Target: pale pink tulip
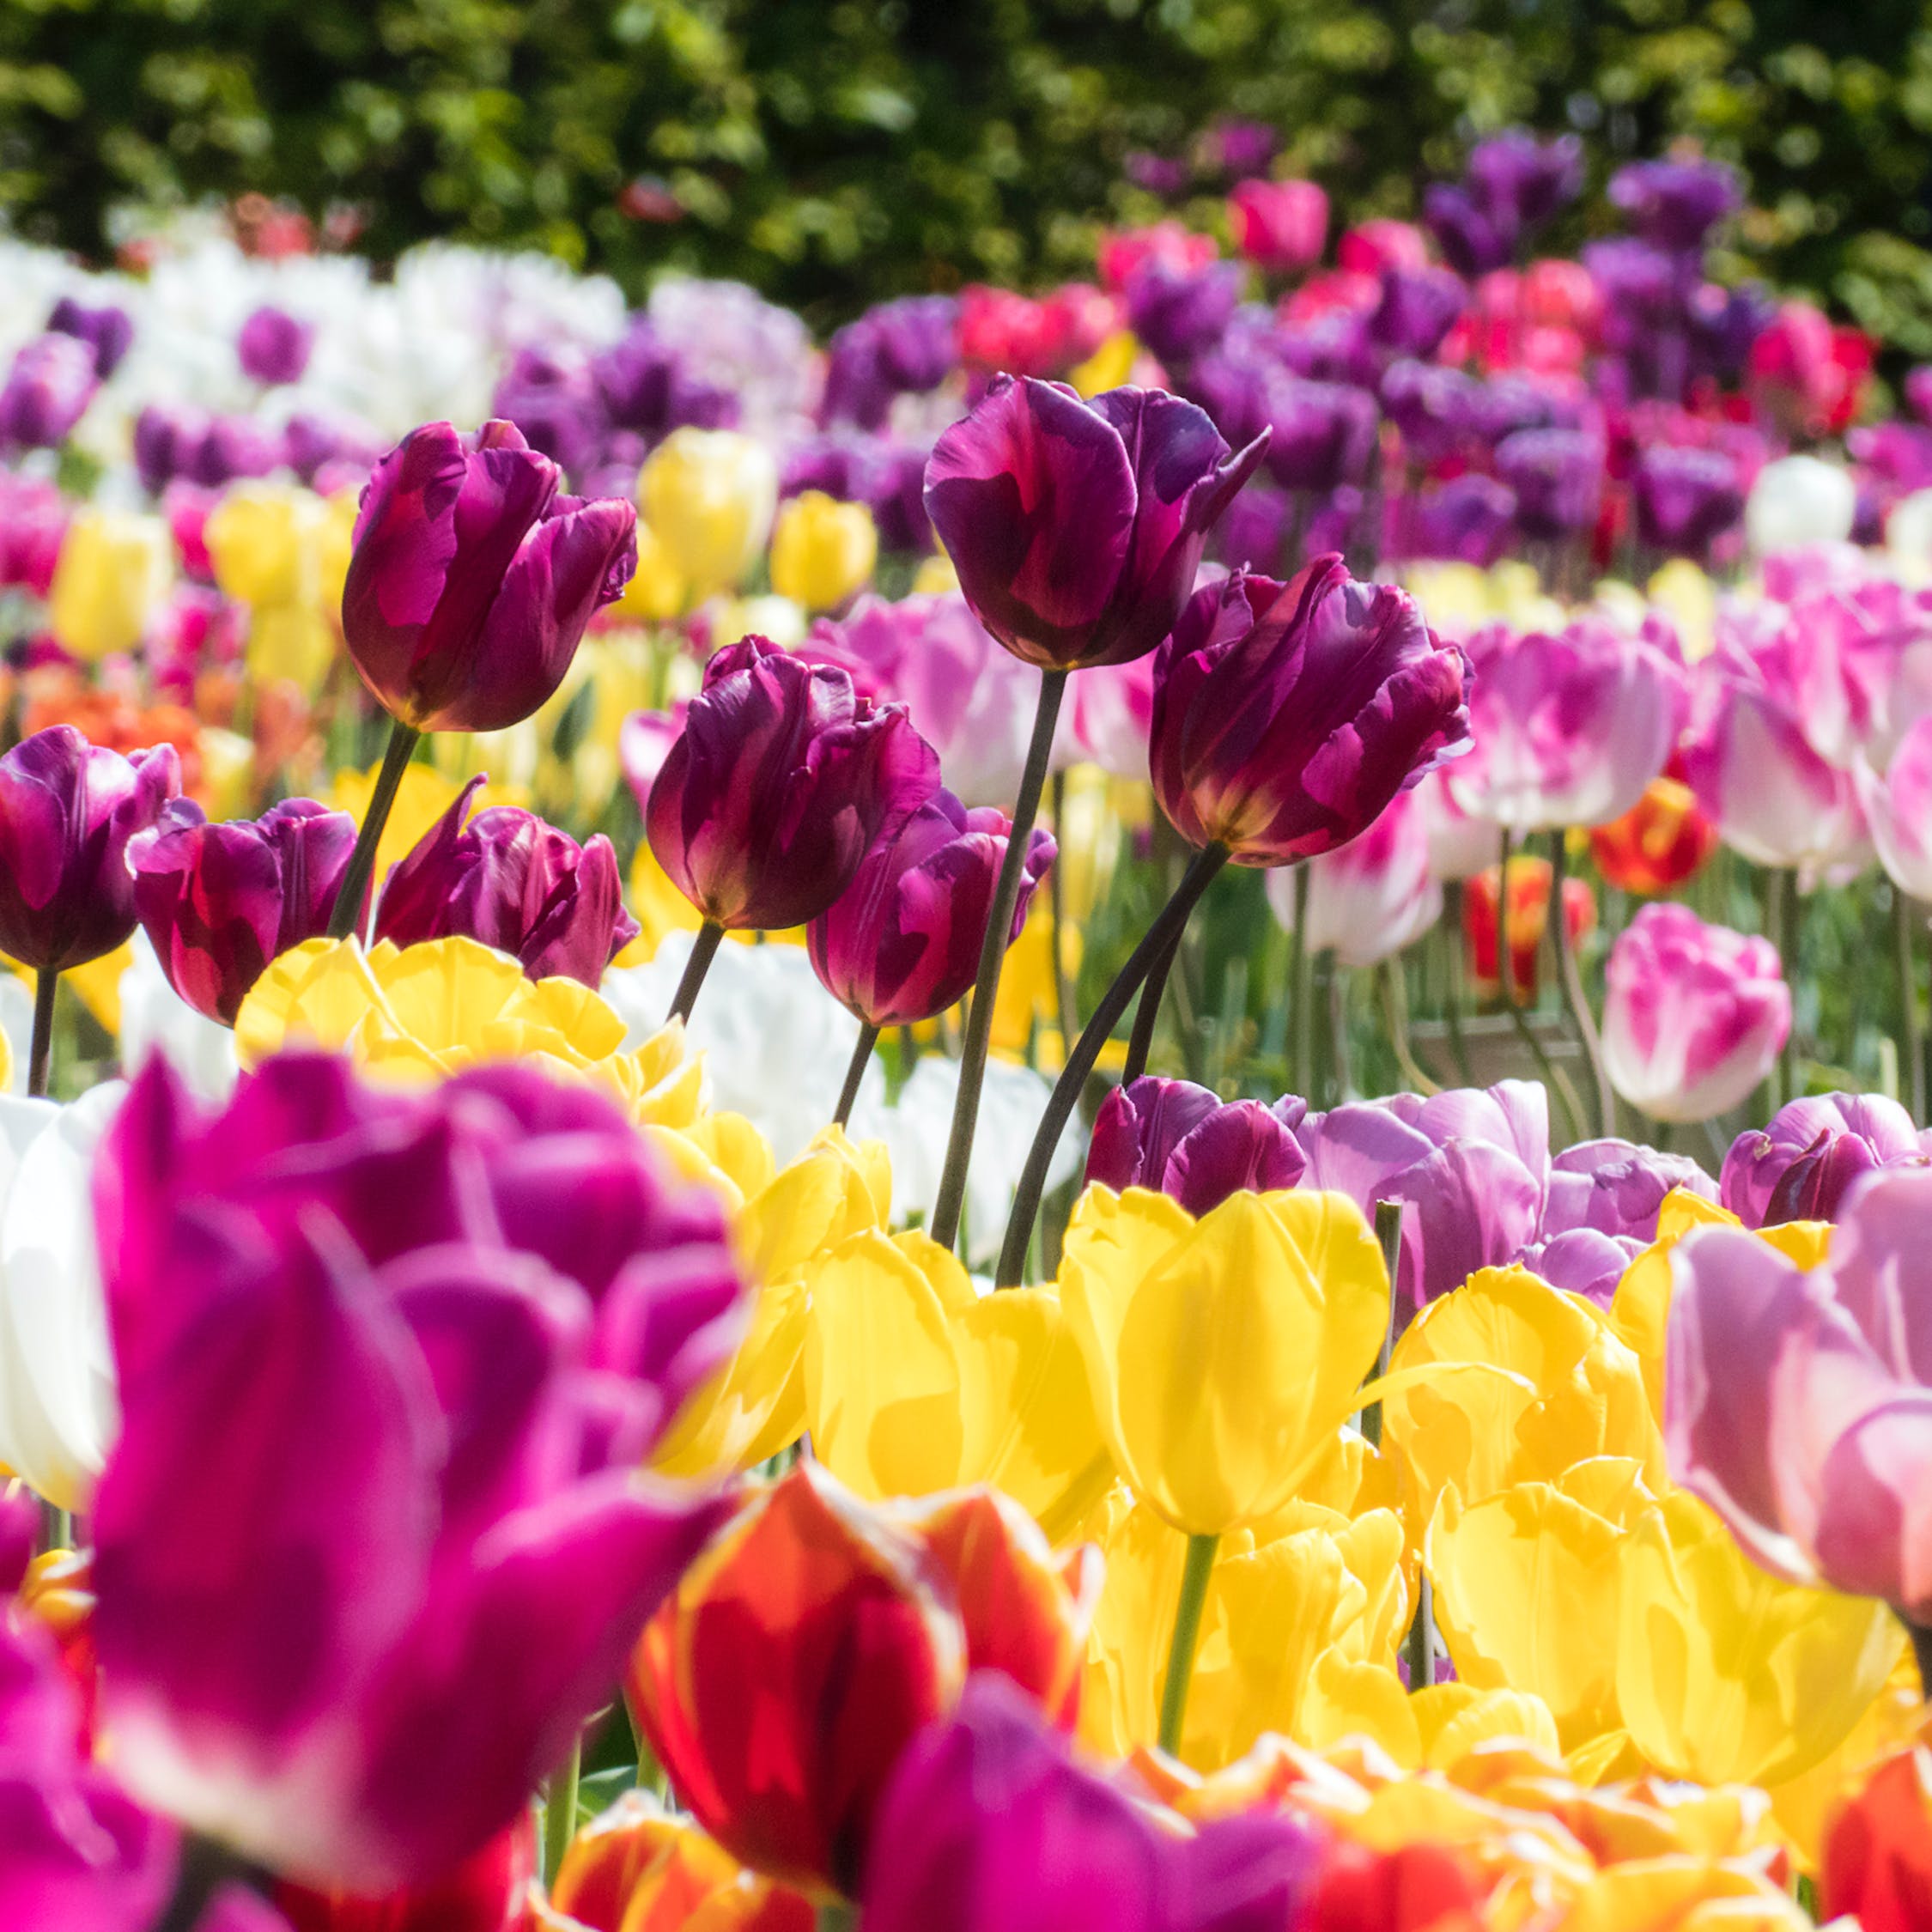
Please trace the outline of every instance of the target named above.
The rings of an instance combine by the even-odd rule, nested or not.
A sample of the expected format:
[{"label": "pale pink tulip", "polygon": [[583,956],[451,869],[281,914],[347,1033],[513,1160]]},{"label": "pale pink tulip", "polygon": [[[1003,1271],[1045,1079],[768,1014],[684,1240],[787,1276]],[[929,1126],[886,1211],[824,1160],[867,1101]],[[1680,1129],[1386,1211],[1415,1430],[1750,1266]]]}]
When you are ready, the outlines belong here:
[{"label": "pale pink tulip", "polygon": [[1932,714],[1927,714],[1910,727],[1881,775],[1862,757],[1852,771],[1857,793],[1880,865],[1895,885],[1915,899],[1932,902]]},{"label": "pale pink tulip", "polygon": [[[1308,945],[1314,951],[1331,951],[1343,965],[1365,968],[1400,951],[1430,928],[1440,915],[1443,893],[1430,869],[1430,841],[1424,809],[1414,793],[1400,793],[1366,832],[1337,849],[1307,860]],[[1294,930],[1297,867],[1269,871],[1265,885],[1271,907],[1285,930]]]}]

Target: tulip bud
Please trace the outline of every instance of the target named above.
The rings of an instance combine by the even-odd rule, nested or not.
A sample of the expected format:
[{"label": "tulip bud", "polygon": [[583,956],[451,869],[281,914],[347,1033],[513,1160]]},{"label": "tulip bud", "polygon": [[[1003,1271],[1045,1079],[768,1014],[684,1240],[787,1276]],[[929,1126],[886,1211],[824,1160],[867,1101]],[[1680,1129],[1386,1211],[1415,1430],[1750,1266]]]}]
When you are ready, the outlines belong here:
[{"label": "tulip bud", "polygon": [[1153,651],[1171,628],[1193,585],[1209,532],[1262,459],[1264,438],[1233,455],[1201,410],[1163,392],[1117,388],[1086,402],[1059,385],[997,377],[974,412],[941,435],[927,470],[926,507],[976,617],[1010,652],[1048,671],[1130,661]]},{"label": "tulip bud", "polygon": [[818,490],[807,490],[787,503],[778,517],[771,542],[770,574],[773,590],[814,611],[831,611],[847,603],[870,579],[878,560],[878,536],[872,514],[864,503],[839,501]]},{"label": "tulip bud", "polygon": [[70,295],[64,295],[56,302],[47,319],[46,330],[76,337],[88,345],[93,355],[95,373],[103,382],[112,376],[131,345],[135,324],[127,311],[112,303],[95,307],[86,307]]},{"label": "tulip bud", "polygon": [[15,449],[56,448],[64,441],[85,411],[100,386],[95,358],[90,345],[68,334],[55,331],[30,340],[17,351],[5,383],[0,389],[0,444]]},{"label": "tulip bud", "polygon": [[532,812],[512,807],[489,807],[464,823],[472,800],[486,780],[475,777],[427,834],[388,873],[378,898],[375,937],[402,947],[453,936],[469,938],[516,957],[530,980],[566,975],[595,989],[610,962],[641,930],[624,906],[616,856],[607,837],[596,834],[582,847]]},{"label": "tulip bud", "polygon": [[1292,1130],[1306,1107],[1297,1100],[1285,1100],[1270,1108],[1251,1100],[1224,1104],[1212,1091],[1188,1082],[1144,1076],[1113,1091],[1101,1106],[1090,1148],[1084,1184],[1102,1184],[1118,1193],[1138,1187],[1165,1194],[1198,1218],[1238,1191],[1269,1192],[1292,1188],[1301,1180],[1307,1163]]},{"label": "tulip bud", "polygon": [[1619,817],[1591,829],[1591,854],[1607,884],[1620,890],[1648,896],[1661,895],[1690,880],[1708,860],[1718,843],[1717,829],[1699,809],[1690,787],[1667,775],[1653,779],[1638,801]]},{"label": "tulip bud", "polygon": [[[1010,839],[1010,820],[996,808],[968,811],[942,787],[867,850],[847,890],[807,927],[807,944],[814,969],[828,991],[868,1027],[910,1024],[934,1018],[957,1004],[973,986],[996,880]],[[1056,847],[1050,835],[1036,830],[1030,834],[1008,945],[1018,938],[1036,887],[1055,857]]]},{"label": "tulip bud", "polygon": [[173,577],[168,527],[157,519],[123,511],[91,507],[79,512],[67,528],[49,592],[48,622],[57,641],[76,656],[90,661],[132,650],[147,631],[150,620],[167,598]]},{"label": "tulip bud", "polygon": [[1606,1072],[1620,1097],[1656,1119],[1672,1121],[1709,1120],[1743,1101],[1770,1071],[1791,1029],[1791,997],[1781,973],[1777,948],[1767,939],[1706,924],[1684,906],[1656,902],[1643,908],[1613,944],[1607,969],[1602,1048]]},{"label": "tulip bud", "polygon": [[680,1798],[718,1844],[757,1871],[815,1893],[854,1893],[866,1859],[879,1799],[899,1756],[920,1728],[951,1706],[964,1679],[966,1646],[942,1569],[920,1544],[862,1506],[810,1459],[746,1503],[697,1559],[646,1627],[631,1660],[628,1687],[637,1721]]},{"label": "tulip bud", "polygon": [[0,951],[37,970],[63,970],[110,953],[131,936],[137,920],[134,882],[127,855],[130,840],[156,822],[164,806],[179,790],[179,760],[172,746],[163,745],[128,757],[90,743],[72,726],[57,725],[33,735],[0,758]]},{"label": "tulip bud", "polygon": [[933,795],[938,787],[938,760],[914,730],[902,705],[876,705],[858,694],[848,672],[793,656],[756,635],[715,653],[651,790],[645,829],[652,851],[672,882],[705,916],[728,928],[782,929],[818,918],[848,888],[872,841]]},{"label": "tulip bud", "polygon": [[1932,1158],[1932,1133],[1918,1131],[1904,1106],[1883,1095],[1835,1094],[1800,1097],[1784,1105],[1763,1130],[1747,1130],[1738,1136],[1725,1156],[1720,1176],[1720,1200],[1747,1228],[1769,1228],[1793,1222],[1835,1222],[1853,1182],[1879,1168],[1924,1165]]},{"label": "tulip bud", "polygon": [[733,430],[684,427],[666,437],[643,466],[637,488],[641,515],[681,578],[690,606],[738,585],[763,550],[776,507],[778,480],[775,463],[769,449],[756,439]]},{"label": "tulip bud", "polygon": [[619,595],[635,566],[635,511],[614,499],[587,502],[559,495],[557,466],[529,449],[513,426],[495,422],[485,425],[470,450],[447,422],[414,430],[379,464],[362,496],[343,598],[343,628],[349,652],[367,686],[399,722],[417,730],[501,730],[532,714],[561,684],[591,616]]},{"label": "tulip bud", "polygon": [[354,819],[305,799],[275,805],[258,820],[210,824],[192,801],[180,799],[128,843],[135,906],[171,987],[196,1011],[231,1027],[245,996],[274,958],[325,932],[356,837]]},{"label": "tulip bud", "polygon": [[264,305],[252,313],[244,322],[236,338],[237,355],[243,373],[252,380],[266,386],[299,382],[307,368],[314,341],[315,327],[270,305]]},{"label": "tulip bud", "polygon": [[1287,586],[1241,573],[1201,590],[1188,604],[1157,658],[1150,755],[1155,793],[1167,817],[1193,846],[1227,845],[1236,864],[1271,867],[1330,850],[1365,832],[1397,793],[1467,744],[1467,661],[1461,647],[1431,633],[1414,602],[1396,587],[1353,582],[1338,556],[1313,562]]}]

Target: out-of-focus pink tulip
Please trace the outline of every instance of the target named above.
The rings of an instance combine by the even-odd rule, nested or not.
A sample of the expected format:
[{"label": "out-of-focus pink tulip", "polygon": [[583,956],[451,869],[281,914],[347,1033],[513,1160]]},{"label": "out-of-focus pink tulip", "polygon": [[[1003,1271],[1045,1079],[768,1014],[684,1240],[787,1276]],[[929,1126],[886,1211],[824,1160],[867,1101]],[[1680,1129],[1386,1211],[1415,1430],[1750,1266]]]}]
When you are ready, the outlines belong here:
[{"label": "out-of-focus pink tulip", "polygon": [[1883,869],[1895,885],[1917,901],[1932,902],[1932,713],[1920,718],[1907,732],[1881,775],[1862,757],[1853,768],[1853,775],[1870,836]]},{"label": "out-of-focus pink tulip", "polygon": [[1286,276],[1300,274],[1319,261],[1326,241],[1329,215],[1328,197],[1320,185],[1307,180],[1273,180],[1256,177],[1239,183],[1229,195],[1229,212],[1236,246],[1242,256],[1267,273]]},{"label": "out-of-focus pink tulip", "polygon": [[1791,1029],[1791,1000],[1775,946],[1767,939],[1706,924],[1681,904],[1656,903],[1644,907],[1614,943],[1607,966],[1602,1040],[1605,1069],[1618,1094],[1655,1119],[1680,1122],[1710,1119],[1743,1101],[1768,1072]]},{"label": "out-of-focus pink tulip", "polygon": [[1472,816],[1457,803],[1448,782],[1453,767],[1444,767],[1425,775],[1413,793],[1421,810],[1427,841],[1431,873],[1443,884],[1467,879],[1498,864],[1500,854],[1500,829],[1491,821]]},{"label": "out-of-focus pink tulip", "polygon": [[[1367,831],[1346,845],[1308,860],[1306,945],[1315,952],[1330,951],[1343,965],[1364,968],[1400,952],[1432,927],[1442,912],[1442,884],[1431,874],[1425,809],[1413,793],[1398,793]],[[1285,929],[1293,930],[1297,891],[1295,873],[1285,869],[1270,872],[1266,884],[1270,905]]]},{"label": "out-of-focus pink tulip", "polygon": [[1884,1599],[1916,1626],[1932,1625],[1932,1300],[1917,1290],[1932,1231],[1932,1172],[1915,1169],[1880,1172],[1858,1183],[1844,1203],[1827,1261],[1808,1273],[1747,1231],[1718,1226],[1694,1231],[1672,1252],[1673,1294],[1665,1360],[1665,1437],[1673,1478],[1714,1507],[1757,1563],[1787,1579]]}]

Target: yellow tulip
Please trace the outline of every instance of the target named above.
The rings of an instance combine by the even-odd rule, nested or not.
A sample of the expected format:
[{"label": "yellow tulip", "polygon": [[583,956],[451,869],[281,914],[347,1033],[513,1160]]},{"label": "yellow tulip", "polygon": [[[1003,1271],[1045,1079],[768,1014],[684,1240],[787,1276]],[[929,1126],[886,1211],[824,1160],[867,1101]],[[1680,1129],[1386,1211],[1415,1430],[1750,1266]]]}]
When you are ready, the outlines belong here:
[{"label": "yellow tulip", "polygon": [[1638,1358],[1591,1303],[1555,1289],[1521,1267],[1480,1270],[1460,1288],[1429,1304],[1404,1334],[1390,1357],[1390,1381],[1414,1373],[1418,1385],[1394,1387],[1383,1399],[1383,1443],[1408,1478],[1418,1534],[1429,1524],[1443,1492],[1453,1485],[1466,1509],[1523,1481],[1558,1482],[1574,1463],[1595,1456],[1623,1457],[1638,1463],[1653,1492],[1667,1486],[1660,1437],[1645,1395]]},{"label": "yellow tulip", "polygon": [[957,572],[950,559],[943,552],[922,560],[914,574],[912,587],[913,593],[920,595],[938,595],[957,592],[959,586]]},{"label": "yellow tulip", "polygon": [[1481,1689],[1465,1680],[1426,1686],[1409,1697],[1409,1707],[1417,1722],[1419,1763],[1455,1777],[1480,1748],[1508,1741],[1523,1742],[1552,1756],[1558,1751],[1557,1728],[1551,1710],[1534,1692],[1517,1688]]},{"label": "yellow tulip", "polygon": [[320,602],[323,533],[328,513],[321,500],[299,488],[265,482],[244,482],[228,488],[205,520],[204,538],[217,584],[224,593],[252,606],[316,605]]},{"label": "yellow tulip", "polygon": [[754,634],[789,649],[804,643],[811,622],[805,608],[789,596],[770,593],[755,596],[720,598],[708,613],[708,643],[714,653]]},{"label": "yellow tulip", "polygon": [[1090,357],[1069,372],[1068,380],[1081,397],[1091,398],[1128,383],[1141,348],[1131,331],[1119,330],[1107,337]]},{"label": "yellow tulip", "polygon": [[637,568],[614,607],[625,615],[647,623],[664,623],[679,616],[687,605],[687,587],[683,575],[666,545],[648,524],[641,519],[636,526]]},{"label": "yellow tulip", "polygon": [[[372,878],[379,886],[392,866],[407,855],[456,800],[462,786],[431,766],[415,761],[406,767],[379,844]],[[335,809],[347,811],[360,825],[368,810],[380,769],[380,763],[361,772],[345,770],[336,774],[328,803]],[[521,802],[513,793],[486,784],[473,802],[473,811]],[[464,734],[437,734],[438,742]]]},{"label": "yellow tulip", "polygon": [[1342,1195],[1309,1191],[1234,1194],[1198,1222],[1166,1197],[1136,1188],[1119,1195],[1097,1186],[1083,1195],[1066,1237],[1060,1279],[1061,1303],[1084,1359],[1102,1432],[1125,1479],[1165,1521],[1194,1536],[1213,1536],[1257,1521],[1285,1504],[1352,1409],[1387,1332],[1389,1287],[1382,1254],[1358,1208]]},{"label": "yellow tulip", "polygon": [[807,490],[788,501],[778,514],[772,538],[769,564],[772,589],[813,612],[835,611],[870,580],[878,561],[878,537],[871,512],[864,503],[839,501],[823,491]]},{"label": "yellow tulip", "polygon": [[131,939],[106,955],[62,972],[62,981],[79,997],[84,1007],[111,1036],[118,1037],[121,1022],[120,981],[134,962]]},{"label": "yellow tulip", "polygon": [[1561,1923],[1564,1932],[1810,1932],[1814,1923],[1808,1914],[1755,1865],[1676,1855],[1613,1864],[1598,1874],[1581,1893]]},{"label": "yellow tulip", "polygon": [[1688,559],[1680,558],[1668,561],[1652,575],[1646,588],[1649,603],[1662,609],[1674,624],[1686,659],[1693,662],[1710,654],[1714,647],[1718,598],[1716,584],[1702,568]]},{"label": "yellow tulip", "polygon": [[1661,1771],[1710,1784],[1735,1782],[1769,1784],[1796,1776],[1832,1751],[1850,1735],[1894,1670],[1905,1633],[1881,1603],[1784,1583],[1750,1564],[1715,1512],[1686,1492],[1674,1492],[1637,1521],[1622,1557],[1616,1668],[1618,1698],[1625,1726],[1644,1756]]},{"label": "yellow tulip", "polygon": [[685,428],[675,431],[653,453],[639,476],[638,504],[644,519],[684,582],[687,608],[735,586],[744,577],[764,549],[776,506],[778,478],[775,459],[762,440],[738,432]]},{"label": "yellow tulip", "polygon": [[76,514],[64,534],[49,594],[48,623],[56,639],[66,650],[88,661],[131,650],[145,633],[152,617],[169,594],[173,578],[172,539],[167,525],[157,517],[121,510],[89,507]]},{"label": "yellow tulip", "polygon": [[732,1232],[741,1265],[757,1289],[749,1330],[730,1364],[688,1403],[653,1459],[668,1474],[691,1475],[745,1467],[765,1460],[799,1437],[805,1423],[803,1358],[815,1275],[849,1240],[884,1230],[890,1217],[891,1173],[883,1145],[854,1142],[835,1127],[822,1133],[801,1157],[782,1170],[735,1216]]}]

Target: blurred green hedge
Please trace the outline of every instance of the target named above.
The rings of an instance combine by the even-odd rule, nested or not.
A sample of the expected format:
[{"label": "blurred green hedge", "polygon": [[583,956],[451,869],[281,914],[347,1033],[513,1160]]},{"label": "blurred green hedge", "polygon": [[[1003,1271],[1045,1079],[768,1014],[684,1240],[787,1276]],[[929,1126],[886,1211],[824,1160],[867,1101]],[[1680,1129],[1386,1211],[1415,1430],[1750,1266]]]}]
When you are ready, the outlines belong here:
[{"label": "blurred green hedge", "polygon": [[[1741,246],[1776,280],[1814,289],[1922,351],[1932,351],[1932,5],[1888,0],[0,0],[0,204],[15,230],[98,257],[108,251],[111,210],[262,191],[320,210],[343,203],[367,211],[363,246],[382,257],[430,234],[544,247],[637,287],[661,264],[741,276],[826,323],[878,296],[990,277],[1028,284],[1086,266],[1096,222],[1157,211],[1121,174],[1130,151],[1176,155],[1218,113],[1258,118],[1282,131],[1285,164],[1323,180],[1350,214],[1411,210],[1422,179],[1453,169],[1472,136],[1515,120],[1586,133],[1600,180],[1617,161],[1687,135],[1749,170],[1756,197]],[[660,180],[680,211],[671,221],[636,219],[620,196],[640,176]],[[1601,226],[1601,203],[1573,218]]]}]

